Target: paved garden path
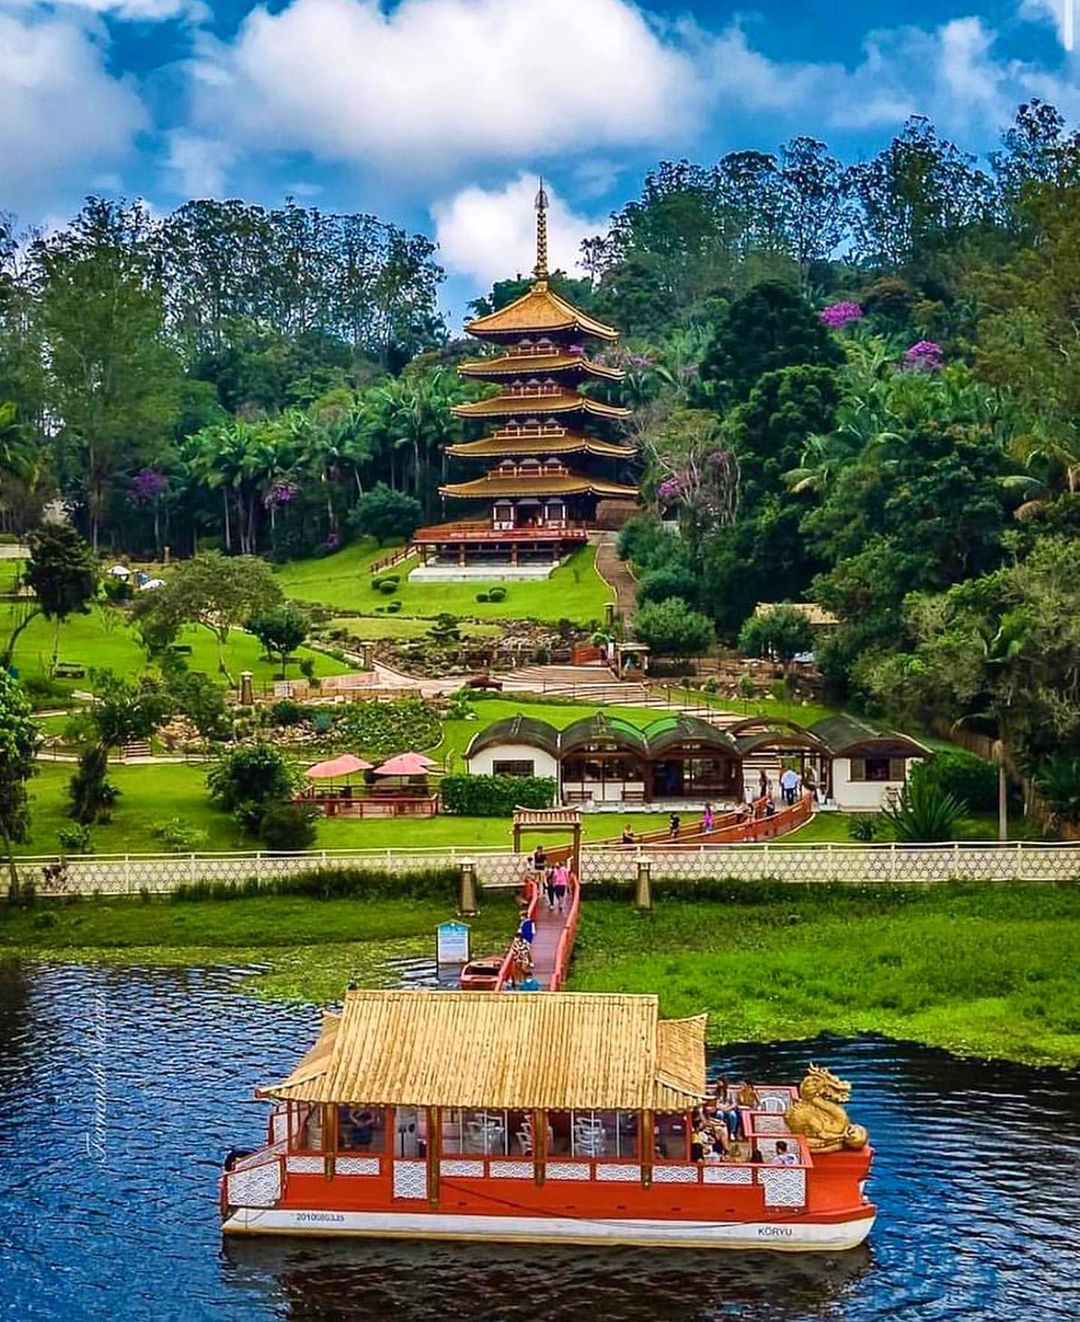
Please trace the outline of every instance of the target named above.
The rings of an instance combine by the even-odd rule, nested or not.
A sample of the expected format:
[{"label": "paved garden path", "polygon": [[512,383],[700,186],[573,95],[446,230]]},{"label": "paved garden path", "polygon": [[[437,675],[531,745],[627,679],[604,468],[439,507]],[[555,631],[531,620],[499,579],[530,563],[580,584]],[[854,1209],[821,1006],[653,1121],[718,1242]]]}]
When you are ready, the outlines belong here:
[{"label": "paved garden path", "polygon": [[602,531],[590,535],[590,539],[596,542],[596,570],[615,593],[617,612],[627,620],[632,616],[636,598],[636,581],[627,564],[617,555],[617,533]]}]

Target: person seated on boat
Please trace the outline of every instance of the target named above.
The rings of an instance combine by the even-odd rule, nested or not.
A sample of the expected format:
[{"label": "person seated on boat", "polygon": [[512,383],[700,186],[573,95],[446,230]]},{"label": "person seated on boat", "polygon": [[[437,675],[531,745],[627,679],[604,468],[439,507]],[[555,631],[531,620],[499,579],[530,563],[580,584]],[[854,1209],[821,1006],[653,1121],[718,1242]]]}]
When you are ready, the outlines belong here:
[{"label": "person seated on boat", "polygon": [[717,1081],[716,1089],[717,1111],[726,1126],[730,1138],[737,1138],[741,1132],[741,1121],[739,1111],[733,1100],[732,1094],[725,1078],[721,1077]]},{"label": "person seated on boat", "polygon": [[712,1138],[699,1121],[695,1121],[691,1134],[691,1162],[703,1162],[706,1150],[712,1148]]},{"label": "person seated on boat", "polygon": [[353,1107],[343,1107],[339,1118],[340,1138],[340,1146],[345,1149],[354,1148],[371,1148],[374,1138],[374,1120],[370,1110]]},{"label": "person seated on boat", "polygon": [[787,1166],[797,1165],[799,1159],[797,1153],[789,1151],[788,1144],[783,1140],[777,1140],[775,1154],[771,1159],[769,1164]]},{"label": "person seated on boat", "polygon": [[759,1094],[750,1080],[744,1079],[739,1084],[735,1094],[735,1102],[738,1107],[753,1109],[759,1107],[761,1103]]},{"label": "person seated on boat", "polygon": [[764,1158],[762,1153],[756,1145],[751,1148],[748,1159],[751,1164],[764,1164]]},{"label": "person seated on boat", "polygon": [[766,799],[764,815],[767,817],[771,817],[775,815],[776,811],[775,801],[770,793]]},{"label": "person seated on boat", "polygon": [[621,836],[621,844],[631,844],[635,843],[635,834],[631,825],[628,822],[624,827]]},{"label": "person seated on boat", "polygon": [[744,1164],[749,1159],[750,1149],[749,1144],[743,1141],[732,1142],[729,1148],[725,1151],[723,1159],[725,1163],[734,1164]]}]

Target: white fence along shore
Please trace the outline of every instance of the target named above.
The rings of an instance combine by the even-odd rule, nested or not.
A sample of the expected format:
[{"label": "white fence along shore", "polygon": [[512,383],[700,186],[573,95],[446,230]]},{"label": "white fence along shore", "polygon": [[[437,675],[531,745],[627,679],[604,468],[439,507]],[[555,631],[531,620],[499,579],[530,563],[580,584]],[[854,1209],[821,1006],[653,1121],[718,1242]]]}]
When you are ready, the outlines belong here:
[{"label": "white fence along shore", "polygon": [[[812,847],[775,842],[644,850],[629,848],[584,848],[582,855],[582,884],[605,882],[632,883],[641,863],[648,863],[652,881],[754,880],[769,879],[793,885],[826,882],[864,884],[1011,881],[1074,882],[1080,880],[1080,845],[1075,843],[981,842],[917,845],[834,844]],[[530,858],[502,850],[445,847],[427,849],[329,850],[287,854],[259,852],[106,855],[68,855],[61,875],[47,881],[60,859],[57,855],[16,857],[20,883],[32,882],[40,894],[164,894],[190,883],[263,881],[320,870],[359,869],[402,874],[472,863],[481,885],[513,887],[521,883]],[[7,861],[0,865],[0,894],[8,889]]]}]

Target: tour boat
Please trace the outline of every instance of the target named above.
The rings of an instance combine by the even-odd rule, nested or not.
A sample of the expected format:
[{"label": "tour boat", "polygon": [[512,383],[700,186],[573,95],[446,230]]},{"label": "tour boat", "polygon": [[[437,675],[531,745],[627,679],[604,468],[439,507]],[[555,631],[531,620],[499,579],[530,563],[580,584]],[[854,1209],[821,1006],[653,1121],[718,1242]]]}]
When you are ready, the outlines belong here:
[{"label": "tour boat", "polygon": [[255,1092],[273,1103],[265,1146],[253,1152],[229,1154],[220,1187],[223,1228],[227,1233],[341,1235],[523,1242],[835,1251],[854,1247],[867,1238],[876,1210],[863,1194],[873,1155],[864,1129],[849,1123],[842,1105],[851,1089],[825,1069],[813,1066],[799,1087],[755,1084],[751,1106],[720,1099],[738,1114],[740,1139],[732,1160],[703,1150],[694,1133],[709,1095],[705,1064],[705,1016],[663,1021],[656,996],[549,992],[352,990],[339,1013],[327,1014],[317,1042],[286,1079]]}]

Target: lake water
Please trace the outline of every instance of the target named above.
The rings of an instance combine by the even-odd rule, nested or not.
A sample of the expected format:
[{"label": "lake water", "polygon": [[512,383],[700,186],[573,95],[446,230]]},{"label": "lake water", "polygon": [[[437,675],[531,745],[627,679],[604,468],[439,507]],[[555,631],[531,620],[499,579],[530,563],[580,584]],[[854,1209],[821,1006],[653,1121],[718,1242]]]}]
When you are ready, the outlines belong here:
[{"label": "lake water", "polygon": [[403,1244],[253,1241],[224,1245],[218,1229],[217,1175],[228,1147],[257,1145],[264,1133],[265,1107],[250,1100],[254,1085],[281,1077],[314,1039],[317,1010],[265,1004],[245,994],[242,970],[114,969],[0,963],[0,1318],[36,1319],[261,1319],[495,1322],[705,1322],[729,1318],[784,1322],[806,1319],[1066,1319],[1080,1315],[1080,1105],[1080,1076],[956,1060],[944,1053],[876,1039],[828,1040],[718,1052],[713,1067],[763,1080],[798,1078],[809,1059],[820,1060],[854,1083],[852,1117],[868,1126],[878,1153],[871,1192],[881,1211],[869,1244],[850,1254],[793,1256]]}]

